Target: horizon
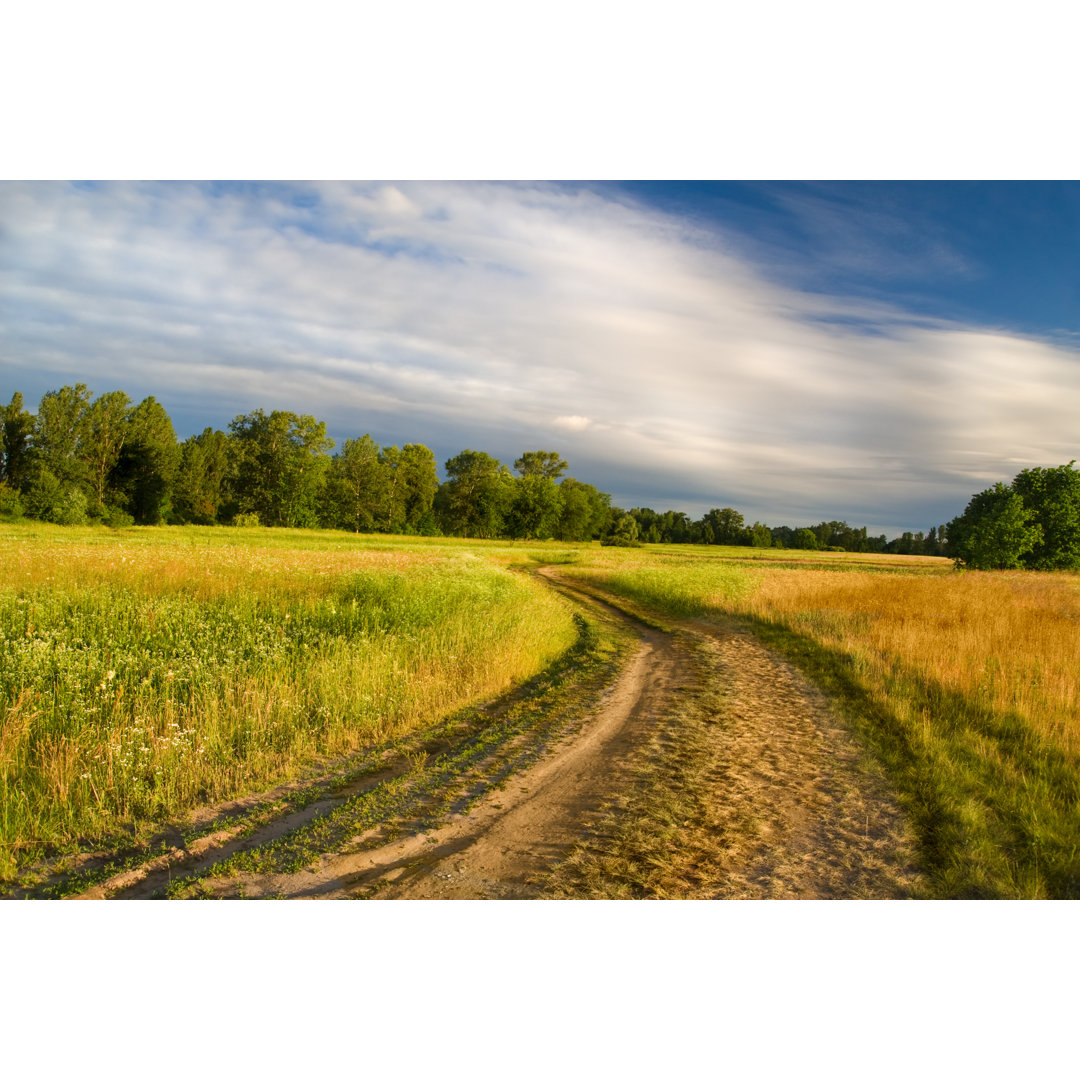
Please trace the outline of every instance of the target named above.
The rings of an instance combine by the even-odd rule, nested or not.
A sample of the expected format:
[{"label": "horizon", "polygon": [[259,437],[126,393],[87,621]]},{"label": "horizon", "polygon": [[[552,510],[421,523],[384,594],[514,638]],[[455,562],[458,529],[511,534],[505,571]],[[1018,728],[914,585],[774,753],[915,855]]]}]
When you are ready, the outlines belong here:
[{"label": "horizon", "polygon": [[115,389],[162,402],[181,439],[259,408],[313,414],[337,443],[369,433],[380,445],[424,443],[439,465],[468,446],[510,465],[525,449],[554,449],[570,463],[570,474],[611,494],[613,505],[701,515],[727,505],[772,527],[842,520],[873,535],[925,531],[960,514],[973,494],[1028,467],[1061,465],[1077,457],[1073,418],[1080,409],[1080,289],[1074,255],[1080,235],[1080,185],[1070,182],[613,183],[26,183],[0,182],[3,397],[20,390],[31,412],[44,392],[82,381],[97,395]]}]

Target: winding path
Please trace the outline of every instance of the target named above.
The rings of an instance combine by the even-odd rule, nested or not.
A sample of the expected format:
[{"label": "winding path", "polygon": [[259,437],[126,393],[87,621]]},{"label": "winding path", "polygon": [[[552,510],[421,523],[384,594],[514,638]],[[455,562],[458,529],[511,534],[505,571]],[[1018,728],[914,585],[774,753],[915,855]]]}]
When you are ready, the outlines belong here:
[{"label": "winding path", "polygon": [[[539,575],[577,604],[631,627],[639,643],[615,683],[576,732],[553,744],[539,761],[480,798],[468,812],[445,815],[437,827],[419,825],[384,843],[377,830],[354,838],[296,874],[239,874],[216,882],[210,895],[291,898],[539,898],[552,894],[546,877],[590,832],[632,780],[632,770],[648,753],[659,753],[657,734],[688,693],[711,708],[707,833],[710,839],[683,895],[698,898],[900,898],[919,894],[919,874],[911,829],[883,779],[867,764],[825,697],[792,668],[735,624],[683,620],[674,633],[653,629],[607,601],[613,599],[545,568]],[[164,873],[177,872],[164,863],[107,883],[89,895],[148,896]],[[264,833],[228,848],[261,843]],[[279,835],[290,827],[287,820],[271,827]]]}]

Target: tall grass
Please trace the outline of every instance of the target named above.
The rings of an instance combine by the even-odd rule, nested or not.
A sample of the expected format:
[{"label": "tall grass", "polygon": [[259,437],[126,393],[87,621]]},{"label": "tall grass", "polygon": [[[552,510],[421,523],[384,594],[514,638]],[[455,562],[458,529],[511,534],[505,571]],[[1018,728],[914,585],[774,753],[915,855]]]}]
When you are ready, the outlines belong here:
[{"label": "tall grass", "polygon": [[568,605],[538,584],[460,550],[369,543],[327,534],[297,534],[293,544],[259,544],[249,531],[134,530],[128,536],[89,531],[35,529],[0,537],[0,874],[9,878],[36,856],[161,821],[205,801],[225,798],[292,775],[319,757],[340,755],[414,727],[535,673],[572,644],[576,632]]},{"label": "tall grass", "polygon": [[1080,577],[1022,572],[953,574],[940,578],[778,571],[762,577],[758,589],[734,609],[783,624],[851,657],[856,667],[884,671],[905,670],[998,714],[1016,714],[1041,736],[1070,755],[1080,755]]},{"label": "tall grass", "polygon": [[739,557],[725,567],[716,554],[701,558],[697,567],[646,550],[613,560],[605,554],[565,571],[670,615],[716,615],[742,618],[766,641],[787,655],[838,700],[868,749],[884,763],[919,828],[927,867],[937,895],[979,897],[1080,897],[1080,577],[1065,574],[948,572],[929,564],[922,570],[883,559],[873,569],[840,558],[830,567],[755,563]]}]

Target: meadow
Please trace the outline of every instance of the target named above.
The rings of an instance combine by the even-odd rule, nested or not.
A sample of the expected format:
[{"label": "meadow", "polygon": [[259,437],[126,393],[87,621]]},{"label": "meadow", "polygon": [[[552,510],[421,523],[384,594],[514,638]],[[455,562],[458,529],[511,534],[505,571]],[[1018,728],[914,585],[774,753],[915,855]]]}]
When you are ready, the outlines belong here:
[{"label": "meadow", "polygon": [[569,605],[537,583],[461,546],[372,542],[341,534],[219,529],[75,529],[35,525],[5,528],[0,543],[0,877],[8,882],[41,856],[140,840],[193,807],[265,787],[326,761],[432,723],[449,711],[532,676],[574,643],[577,633]]},{"label": "meadow", "polygon": [[933,897],[1080,897],[1080,577],[1074,574],[957,572],[946,559],[655,545],[638,548],[374,537],[320,531],[206,528],[68,528],[22,524],[0,528],[0,881],[20,881],[45,857],[139,842],[197,807],[262,789],[436,723],[453,710],[522,683],[568,653],[578,636],[572,604],[517,568],[549,563],[656,619],[738,620],[827,691],[865,750],[867,768],[883,771],[914,821]]}]

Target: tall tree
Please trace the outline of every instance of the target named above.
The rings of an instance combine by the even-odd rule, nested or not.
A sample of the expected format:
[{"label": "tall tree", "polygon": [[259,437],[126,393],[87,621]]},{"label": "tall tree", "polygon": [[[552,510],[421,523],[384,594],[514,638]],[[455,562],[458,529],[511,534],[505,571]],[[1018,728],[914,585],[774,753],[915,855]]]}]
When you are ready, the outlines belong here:
[{"label": "tall tree", "polygon": [[16,391],[8,405],[0,409],[2,420],[3,449],[1,478],[13,489],[23,490],[29,482],[32,462],[32,438],[34,430],[34,416],[23,409],[23,395]]},{"label": "tall tree", "polygon": [[759,522],[755,521],[750,530],[751,547],[768,548],[772,546],[772,536],[769,527]]},{"label": "tall tree", "polygon": [[1022,498],[1025,509],[1031,513],[1032,519],[1041,528],[1041,537],[1030,551],[1023,556],[1023,564],[1029,568],[1043,570],[1074,569],[1080,568],[1080,473],[1074,468],[1075,461],[1053,468],[1026,468],[1013,479],[1012,488]]},{"label": "tall tree", "polygon": [[324,524],[357,532],[370,532],[376,529],[376,519],[382,499],[383,471],[379,459],[379,446],[370,435],[365,434],[358,439],[346,439],[341,449],[331,460],[327,474],[322,517]]},{"label": "tall tree", "polygon": [[613,507],[610,518],[601,541],[604,546],[641,546],[638,539],[639,533],[638,523],[631,513],[617,507]]},{"label": "tall tree", "polygon": [[565,541],[584,541],[596,538],[606,526],[610,513],[610,496],[600,492],[592,485],[567,477],[559,485],[562,504],[561,513],[555,534],[558,539]]},{"label": "tall tree", "polygon": [[498,460],[483,452],[467,449],[445,462],[445,468],[448,478],[438,489],[435,506],[439,526],[445,534],[481,538],[491,538],[500,534],[507,502],[509,473]]},{"label": "tall tree", "polygon": [[382,469],[383,483],[382,502],[379,519],[379,530],[386,533],[403,532],[405,513],[404,506],[405,484],[399,472],[401,461],[401,450],[395,445],[381,449],[379,456],[379,463]]},{"label": "tall tree", "polygon": [[241,513],[255,512],[265,525],[311,527],[318,523],[318,502],[328,460],[325,453],[335,445],[326,435],[325,423],[318,421],[312,416],[277,410],[268,415],[260,408],[249,414],[236,417],[229,425],[237,450],[233,482],[236,499]]},{"label": "tall tree", "polygon": [[959,565],[982,570],[1020,568],[1025,555],[1032,551],[1042,539],[1042,528],[1034,521],[1035,513],[1026,509],[1021,496],[1000,482],[971,498],[963,514],[948,525],[947,535],[950,552]]},{"label": "tall tree", "polygon": [[511,479],[510,494],[504,527],[511,538],[544,540],[550,538],[558,528],[562,503],[560,488],[550,477],[535,473]]},{"label": "tall tree", "polygon": [[521,458],[517,459],[514,464],[515,469],[523,476],[538,476],[553,480],[557,480],[568,467],[568,463],[562,460],[558,452],[539,450],[524,452]]},{"label": "tall tree", "polygon": [[125,392],[117,390],[100,396],[86,407],[81,418],[76,456],[84,463],[91,493],[95,506],[100,508],[105,505],[106,487],[109,475],[118,462],[124,443],[130,432],[128,418],[131,402]]},{"label": "tall tree", "polygon": [[61,484],[80,484],[87,480],[86,462],[80,453],[84,429],[83,419],[92,397],[85,384],[79,382],[74,388],[66,386],[57,391],[48,391],[41,399],[35,421],[33,441],[37,466],[50,472]]},{"label": "tall tree", "polygon": [[663,542],[682,544],[689,543],[692,533],[692,524],[688,515],[680,511],[667,511],[662,515],[661,538]]},{"label": "tall tree", "polygon": [[711,529],[713,538],[711,542],[720,545],[741,545],[746,539],[744,517],[732,508],[711,509],[704,517],[703,523]]},{"label": "tall tree", "polygon": [[424,444],[405,444],[402,448],[398,466],[399,476],[403,486],[403,503],[406,529],[411,533],[430,532],[434,530],[434,520],[432,514],[434,496],[438,488],[438,480],[434,453]]},{"label": "tall tree", "polygon": [[128,432],[110,477],[110,485],[125,509],[140,525],[156,525],[168,519],[172,510],[172,498],[181,459],[181,453],[171,421],[163,406],[152,396],[145,399],[129,411],[127,419]]},{"label": "tall tree", "polygon": [[181,522],[207,525],[216,523],[219,516],[219,509],[224,499],[231,465],[231,447],[229,438],[224,432],[208,427],[199,435],[190,437],[181,445],[173,495],[173,506],[176,517]]}]

